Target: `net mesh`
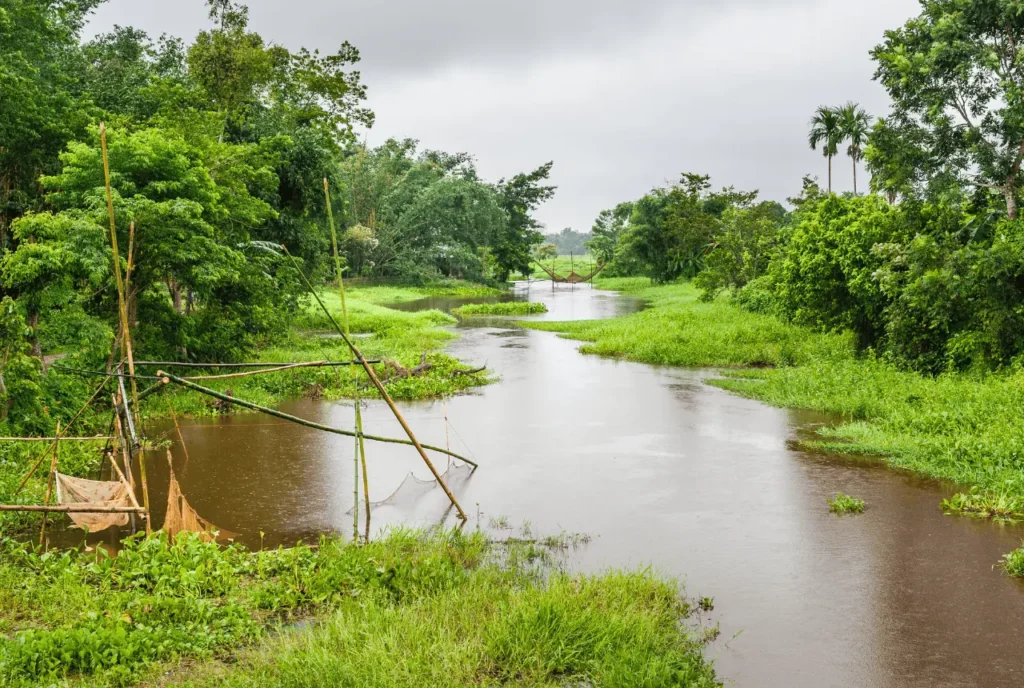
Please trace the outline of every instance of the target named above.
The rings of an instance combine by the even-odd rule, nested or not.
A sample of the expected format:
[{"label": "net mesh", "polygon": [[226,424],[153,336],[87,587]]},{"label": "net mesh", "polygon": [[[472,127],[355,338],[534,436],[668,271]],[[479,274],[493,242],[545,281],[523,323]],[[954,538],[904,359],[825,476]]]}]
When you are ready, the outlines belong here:
[{"label": "net mesh", "polygon": [[[126,486],[120,482],[97,481],[74,477],[56,473],[56,486],[58,503],[64,505],[86,505],[96,507],[114,506],[125,507],[133,506]],[[69,513],[68,515],[76,527],[86,529],[90,532],[96,532],[113,526],[118,527],[125,526],[129,519],[128,513]]]},{"label": "net mesh", "polygon": [[235,535],[219,528],[199,515],[191,506],[183,494],[171,464],[167,506],[163,525],[163,529],[171,539],[181,532],[191,532],[200,533],[202,538],[207,541],[212,541],[220,537],[230,537]]},{"label": "net mesh", "polygon": [[[436,479],[421,479],[410,472],[390,495],[384,499],[376,502],[370,501],[371,508],[376,508],[388,505],[412,505],[428,494],[441,489]],[[473,467],[465,463],[454,461],[442,475],[444,482],[451,490],[469,478],[473,471]],[[345,512],[350,515],[354,512],[354,507]]]}]

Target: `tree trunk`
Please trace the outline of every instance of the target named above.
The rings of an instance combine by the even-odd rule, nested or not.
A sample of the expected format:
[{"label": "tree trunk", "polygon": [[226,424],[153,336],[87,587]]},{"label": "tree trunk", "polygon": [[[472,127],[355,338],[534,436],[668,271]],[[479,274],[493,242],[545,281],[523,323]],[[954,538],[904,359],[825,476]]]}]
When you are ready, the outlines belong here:
[{"label": "tree trunk", "polygon": [[174,280],[168,277],[167,281],[167,285],[171,294],[174,311],[179,314],[182,313],[182,297],[180,285]]},{"label": "tree trunk", "polygon": [[830,154],[828,157],[828,189],[830,195],[832,192],[832,157]]},{"label": "tree trunk", "polygon": [[853,161],[853,187],[854,195],[857,196],[857,160],[854,156]]},{"label": "tree trunk", "polygon": [[1018,215],[1017,208],[1017,203],[1015,195],[1015,190],[1012,183],[1004,188],[1004,194],[1007,206],[1007,215],[1010,220],[1016,220]]},{"label": "tree trunk", "polygon": [[31,329],[32,333],[30,338],[31,346],[31,355],[42,360],[41,343],[38,336],[39,315],[38,310],[32,309],[28,315],[27,324]]}]

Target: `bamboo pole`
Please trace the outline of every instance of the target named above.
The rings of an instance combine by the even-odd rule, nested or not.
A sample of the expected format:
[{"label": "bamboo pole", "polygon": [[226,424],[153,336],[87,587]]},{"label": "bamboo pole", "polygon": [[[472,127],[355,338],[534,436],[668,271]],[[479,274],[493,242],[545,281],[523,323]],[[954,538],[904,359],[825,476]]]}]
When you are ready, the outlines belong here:
[{"label": "bamboo pole", "polygon": [[[357,431],[354,440],[354,453],[353,457],[354,479],[354,488],[353,495],[354,499],[353,514],[353,542],[358,544],[359,538],[359,487],[360,483],[359,478],[359,447],[358,424],[357,422]],[[358,417],[359,411],[359,401],[356,400],[354,406],[356,416]]]},{"label": "bamboo pole", "polygon": [[0,437],[0,442],[40,442],[45,441],[51,443],[58,439],[65,442],[76,441],[82,442],[95,441],[108,441],[113,438],[110,436],[92,436],[90,437],[4,437]]},{"label": "bamboo pole", "polygon": [[[281,367],[295,365],[295,362],[272,362],[258,363],[254,362],[244,363],[204,363],[170,362],[138,361],[137,366],[179,367],[196,368],[248,368],[257,367],[261,368],[274,367]],[[330,361],[303,362],[304,365],[327,367],[340,367],[360,365],[360,361],[356,360],[350,361]],[[370,363],[379,363],[381,360],[371,360]]]},{"label": "bamboo pole", "polygon": [[[124,472],[127,473],[128,486],[134,503],[138,504],[135,497],[134,482],[134,477],[131,467],[131,462],[127,448],[127,442],[120,441],[124,434],[123,428],[120,419],[120,414],[118,410],[118,397],[115,393],[112,397],[114,416],[115,437],[113,449],[114,455],[120,450],[124,467]],[[133,534],[136,532],[135,514],[130,516],[131,529]],[[112,463],[116,458],[116,456],[112,456]]]},{"label": "bamboo pole", "polygon": [[122,280],[115,224],[115,216],[113,206],[106,138],[105,124],[101,123],[100,130],[101,144],[107,205],[110,226],[115,278],[118,295],[121,324],[123,335],[123,342],[129,366],[129,372],[133,376],[130,383],[133,399],[137,412],[138,406],[138,397],[136,385],[134,378],[135,370],[125,297],[125,290]]},{"label": "bamboo pole", "polygon": [[[359,433],[325,425],[304,419],[270,408],[261,406],[199,385],[182,378],[161,371],[161,375],[165,380],[221,400],[299,424],[308,427],[348,437],[356,437]],[[366,440],[378,442],[411,446],[415,446],[412,441],[396,438],[390,438],[362,433]],[[436,446],[420,443],[420,447],[448,455],[478,468],[477,463],[463,456]]]},{"label": "bamboo pole", "polygon": [[189,459],[187,448],[175,413],[172,405],[170,401],[168,401],[168,408],[183,450],[185,457],[185,465],[187,466]]},{"label": "bamboo pole", "polygon": [[[57,421],[57,427],[58,439],[54,444],[53,455],[44,498],[44,505],[49,505],[51,497],[52,491],[58,459],[59,445],[60,421]],[[44,513],[41,526],[39,547],[43,547],[45,541],[45,537],[47,525],[47,514]]]},{"label": "bamboo pole", "polygon": [[365,533],[364,540],[368,543],[370,539],[371,513],[366,457],[361,411],[358,399],[356,401],[356,428],[358,435],[358,447],[363,477],[363,484],[366,516],[365,521]]},{"label": "bamboo pole", "polygon": [[357,359],[359,359],[364,369],[378,391],[393,413],[414,446],[452,503],[456,508],[459,516],[463,521],[467,521],[468,517],[427,455],[426,452],[372,368],[360,351],[351,340],[347,333],[343,332],[318,295],[294,257],[287,250],[286,246],[282,245],[282,249],[291,259],[298,273],[308,289]]},{"label": "bamboo pole", "polygon": [[332,238],[336,276],[340,295],[343,314],[343,319],[345,330],[346,337],[349,332],[349,323],[348,319],[346,301],[336,233],[329,190],[328,179],[324,177],[323,182],[327,209]]},{"label": "bamboo pole", "polygon": [[[273,368],[218,375],[190,376],[186,376],[186,379],[195,380],[210,380],[234,378],[270,373],[279,372],[294,369],[313,367],[329,367],[324,365],[325,362],[306,362],[284,365]],[[352,365],[352,362],[345,362],[344,365]]]},{"label": "bamboo pole", "polygon": [[118,506],[93,506],[86,504],[46,505],[0,504],[0,512],[15,512],[19,511],[30,512],[59,513],[118,513],[143,514],[147,511],[143,508]]},{"label": "bamboo pole", "polygon": [[[14,492],[14,497],[21,491],[38,468],[47,454],[53,449],[59,440],[61,435],[60,431],[58,431],[54,443],[41,454],[36,462]],[[111,376],[107,375],[91,396],[70,421],[64,427],[65,431],[74,423],[89,406],[110,380]]]},{"label": "bamboo pole", "polygon": [[[143,505],[148,515],[150,505],[149,501],[145,455],[140,450],[141,445],[133,423],[124,388],[123,377],[119,376],[118,379],[121,396],[126,422],[131,435],[131,445],[129,449],[129,456],[133,461],[137,458],[140,465],[140,471],[141,485],[143,496]],[[147,537],[151,535],[151,525],[148,517],[146,520],[146,533]]]},{"label": "bamboo pole", "polygon": [[118,465],[112,453],[108,452],[108,457],[110,460],[111,465],[119,480],[125,487],[132,503],[136,508],[141,508],[130,484],[121,469]]}]

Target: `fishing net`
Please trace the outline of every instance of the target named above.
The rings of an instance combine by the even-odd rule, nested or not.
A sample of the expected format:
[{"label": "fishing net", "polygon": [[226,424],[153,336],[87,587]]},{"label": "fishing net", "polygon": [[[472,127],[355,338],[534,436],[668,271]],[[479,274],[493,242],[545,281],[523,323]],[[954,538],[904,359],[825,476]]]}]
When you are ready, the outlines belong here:
[{"label": "fishing net", "polygon": [[181,532],[191,532],[200,533],[203,540],[212,541],[220,537],[230,537],[235,534],[224,531],[202,517],[192,508],[183,494],[174,472],[173,466],[170,466],[170,474],[167,506],[163,525],[163,529],[171,539]]},{"label": "fishing net", "polygon": [[[56,487],[58,503],[64,505],[86,505],[94,507],[132,507],[133,505],[126,486],[120,482],[97,481],[78,478],[56,473]],[[120,527],[127,525],[129,517],[127,513],[69,513],[68,515],[77,528],[87,528],[89,532],[96,532],[114,526]]]},{"label": "fishing net", "polygon": [[[428,494],[441,489],[436,479],[421,479],[410,472],[400,484],[396,490],[383,500],[370,503],[372,509],[388,505],[412,505]],[[443,480],[450,490],[462,483],[473,473],[473,467],[465,463],[453,461],[449,467],[442,475]],[[347,513],[351,514],[355,511],[353,506]]]}]

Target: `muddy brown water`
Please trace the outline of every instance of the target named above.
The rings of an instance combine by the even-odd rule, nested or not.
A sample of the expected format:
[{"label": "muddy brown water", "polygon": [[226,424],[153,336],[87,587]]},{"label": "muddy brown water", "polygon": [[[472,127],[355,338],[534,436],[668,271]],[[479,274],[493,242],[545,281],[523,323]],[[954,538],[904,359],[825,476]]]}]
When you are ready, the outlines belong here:
[{"label": "muddy brown water", "polygon": [[[501,382],[442,402],[402,403],[403,411],[422,441],[473,453],[482,468],[452,488],[471,517],[470,529],[505,519],[519,531],[590,533],[594,540],[569,555],[570,566],[586,571],[643,566],[681,578],[689,595],[713,596],[721,637],[708,650],[727,686],[955,686],[1024,687],[1024,587],[992,567],[1004,553],[1020,545],[1021,529],[943,515],[937,505],[956,488],[902,474],[874,462],[799,451],[796,439],[829,418],[769,407],[704,384],[713,371],[669,369],[580,355],[577,343],[547,333],[518,329],[511,320],[489,318],[461,322],[450,353],[473,365],[487,364]],[[199,513],[251,546],[286,544],[328,533],[352,533],[352,441],[254,414],[185,422],[188,462],[177,444],[173,451],[184,493]],[[551,289],[549,284],[533,284],[528,297],[549,304],[548,320],[607,317],[638,309],[636,301],[585,287]],[[423,479],[430,475],[411,448],[369,443],[371,498],[384,499],[412,472]],[[439,489],[373,511],[374,530],[397,524],[455,523]],[[284,410],[320,422],[352,428],[352,404],[298,401],[283,405]],[[838,490],[861,497],[869,504],[863,516],[830,515],[826,500]],[[383,403],[371,402],[364,413],[367,432],[402,436]],[[166,472],[159,456],[151,456],[150,471],[154,505],[166,498]],[[401,306],[450,308],[466,301],[433,299]],[[445,410],[452,428],[445,437]]]}]

